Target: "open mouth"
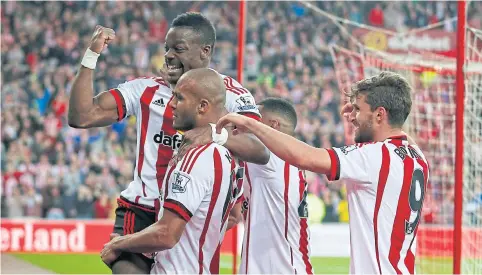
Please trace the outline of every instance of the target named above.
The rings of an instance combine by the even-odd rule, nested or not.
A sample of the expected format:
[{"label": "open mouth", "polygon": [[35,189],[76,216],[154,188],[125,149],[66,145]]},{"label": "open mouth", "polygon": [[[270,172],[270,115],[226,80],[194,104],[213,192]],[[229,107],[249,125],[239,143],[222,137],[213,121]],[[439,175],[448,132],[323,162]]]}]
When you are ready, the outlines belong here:
[{"label": "open mouth", "polygon": [[167,67],[167,71],[169,74],[173,74],[182,73],[183,69],[183,66],[179,64],[180,65],[169,65],[168,63]]}]

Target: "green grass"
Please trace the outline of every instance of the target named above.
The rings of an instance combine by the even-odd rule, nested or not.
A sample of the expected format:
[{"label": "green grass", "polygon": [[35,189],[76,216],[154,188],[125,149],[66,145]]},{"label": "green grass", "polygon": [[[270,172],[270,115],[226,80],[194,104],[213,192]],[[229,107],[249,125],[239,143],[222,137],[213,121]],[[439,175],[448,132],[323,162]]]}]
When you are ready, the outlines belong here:
[{"label": "green grass", "polygon": [[[45,269],[61,274],[111,274],[110,269],[105,266],[100,259],[99,255],[93,254],[14,254],[15,256]],[[349,258],[341,257],[311,257],[311,261],[313,265],[314,269],[317,274],[348,274],[349,270]],[[452,267],[452,263],[450,259],[442,258],[424,258],[417,266],[418,273],[429,274],[451,274]],[[222,255],[220,265],[222,274],[232,274],[232,256],[226,255]]]}]

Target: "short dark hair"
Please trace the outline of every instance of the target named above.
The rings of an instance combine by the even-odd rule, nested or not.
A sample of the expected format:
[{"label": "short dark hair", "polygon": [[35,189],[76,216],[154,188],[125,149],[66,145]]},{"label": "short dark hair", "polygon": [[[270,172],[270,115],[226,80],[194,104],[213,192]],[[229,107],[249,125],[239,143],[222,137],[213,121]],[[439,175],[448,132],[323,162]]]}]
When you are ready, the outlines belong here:
[{"label": "short dark hair", "polygon": [[406,120],[411,110],[412,102],[411,97],[412,89],[406,79],[400,75],[392,72],[384,71],[375,76],[357,82],[351,87],[351,91],[347,94],[352,102],[360,94],[366,95],[366,102],[369,104],[372,112],[379,107],[383,107],[387,110],[389,123],[393,127],[402,127]]},{"label": "short dark hair", "polygon": [[183,27],[190,28],[200,35],[201,39],[201,43],[214,47],[216,40],[216,31],[211,21],[200,13],[194,12],[188,12],[178,15],[172,22],[171,27]]},{"label": "short dark hair", "polygon": [[259,105],[263,106],[263,110],[276,114],[285,118],[292,124],[294,130],[297,124],[297,114],[295,109],[293,103],[285,99],[281,98],[274,97],[270,97],[258,102],[258,106]]}]

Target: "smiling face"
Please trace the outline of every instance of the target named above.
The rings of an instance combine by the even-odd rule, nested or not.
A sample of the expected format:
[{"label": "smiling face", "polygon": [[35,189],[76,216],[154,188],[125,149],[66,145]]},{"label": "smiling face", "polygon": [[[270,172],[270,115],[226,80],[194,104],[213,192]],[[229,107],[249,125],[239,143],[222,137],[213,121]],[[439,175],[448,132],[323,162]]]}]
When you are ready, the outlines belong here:
[{"label": "smiling face", "polygon": [[374,112],[372,112],[369,104],[367,104],[365,100],[366,96],[361,94],[352,100],[353,108],[349,118],[353,124],[355,128],[355,142],[357,143],[372,142],[374,139]]},{"label": "smiling face", "polygon": [[212,48],[210,45],[204,45],[201,43],[200,34],[188,27],[173,27],[168,32],[166,36],[165,49],[165,61],[167,69],[168,82],[174,85],[178,82],[179,78],[186,72],[192,69],[208,67]]}]

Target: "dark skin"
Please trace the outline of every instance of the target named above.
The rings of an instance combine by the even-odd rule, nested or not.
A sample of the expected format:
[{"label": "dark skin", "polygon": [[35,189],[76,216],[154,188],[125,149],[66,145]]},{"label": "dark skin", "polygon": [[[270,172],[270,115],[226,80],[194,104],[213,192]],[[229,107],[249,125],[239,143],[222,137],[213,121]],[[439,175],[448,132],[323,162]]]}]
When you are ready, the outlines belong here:
[{"label": "dark skin", "polygon": [[[186,28],[171,28],[166,36],[165,50],[166,52],[166,65],[161,74],[172,85],[176,85],[179,78],[185,71],[197,68],[208,68],[213,48],[209,45],[202,45],[199,35],[190,29]],[[255,137],[250,134],[232,135],[233,127],[225,127],[228,131],[228,141],[224,144],[234,155],[242,160],[258,164],[266,164],[269,159],[269,153],[265,146]],[[193,129],[184,133],[183,142],[179,150],[178,157],[182,157],[187,151],[198,146],[206,144],[212,141],[212,130],[210,126],[206,126]],[[170,70],[169,67],[182,67],[182,72]]]},{"label": "dark skin", "polygon": [[[71,127],[78,128],[87,128],[108,126],[118,121],[117,104],[113,95],[108,92],[103,92],[94,98],[93,82],[94,78],[94,71],[82,66],[73,82],[69,104],[68,122]],[[160,74],[174,88],[180,76],[187,71],[196,68],[208,68],[213,50],[212,45],[205,45],[201,43],[199,35],[189,28],[171,28],[166,36],[165,53],[166,64]],[[224,146],[233,152],[233,154],[242,160],[258,164],[266,164],[269,159],[269,154],[267,149],[257,138],[250,134],[233,135],[228,127],[229,137]],[[185,133],[183,144],[178,154],[181,156],[190,149],[197,146],[206,144],[212,141],[212,129],[207,125]],[[111,29],[100,26],[97,26],[91,41],[89,49],[100,54],[105,47],[115,39],[115,32]],[[172,67],[180,67],[182,70],[173,70]]]},{"label": "dark skin", "polygon": [[[225,88],[223,82],[217,73],[208,69],[194,69],[183,75],[173,93],[174,98],[170,103],[173,110],[173,122],[175,130],[189,129],[216,122],[225,112],[224,106],[225,102]],[[150,253],[170,249],[175,246],[181,237],[187,223],[184,219],[166,208],[163,216],[159,221],[140,232],[123,236],[117,236],[113,235],[111,241],[105,245],[101,253],[102,260],[109,266],[119,257],[122,252],[139,253]],[[228,228],[232,227],[240,220],[241,214],[241,204],[237,204],[231,211],[228,223]]]},{"label": "dark skin", "polygon": [[[118,121],[117,104],[113,95],[105,91],[94,97],[93,83],[94,79],[94,70],[81,66],[73,82],[69,101],[68,124],[74,128],[88,128],[109,126]],[[196,34],[189,28],[171,28],[166,37],[166,60],[165,69],[161,74],[174,88],[180,76],[185,72],[192,69],[208,67],[213,49],[210,45],[203,45]],[[262,164],[268,163],[269,157],[267,149],[257,138],[249,134],[245,134],[234,137],[231,133],[225,146],[237,156],[247,161]],[[88,48],[99,55],[115,38],[115,30],[97,25]],[[149,269],[148,265],[142,260],[142,256],[131,254],[131,260],[117,261],[112,268],[113,273],[147,273]],[[182,150],[182,154],[197,144],[199,145],[211,142],[211,127],[207,126],[186,133],[185,140]],[[169,71],[169,66],[182,66],[182,72]],[[124,98],[121,103],[125,106]]]}]

